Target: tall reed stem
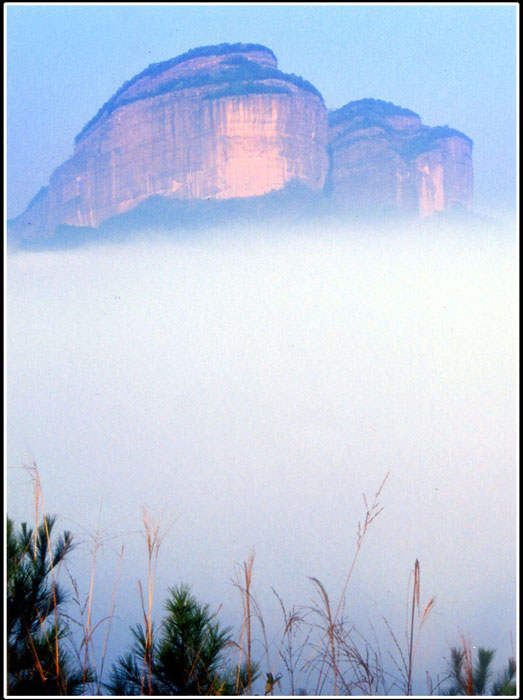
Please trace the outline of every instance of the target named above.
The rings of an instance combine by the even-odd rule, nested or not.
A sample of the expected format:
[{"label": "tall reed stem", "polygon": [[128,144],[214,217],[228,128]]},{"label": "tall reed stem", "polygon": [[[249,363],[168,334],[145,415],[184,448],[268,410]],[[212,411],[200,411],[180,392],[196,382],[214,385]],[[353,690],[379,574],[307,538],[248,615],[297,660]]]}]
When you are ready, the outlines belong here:
[{"label": "tall reed stem", "polygon": [[414,621],[414,614],[416,606],[417,605],[419,611],[420,580],[420,571],[419,560],[416,558],[414,570],[414,578],[413,593],[411,615],[411,623],[409,645],[408,675],[407,678],[407,695],[411,696],[413,649]]}]

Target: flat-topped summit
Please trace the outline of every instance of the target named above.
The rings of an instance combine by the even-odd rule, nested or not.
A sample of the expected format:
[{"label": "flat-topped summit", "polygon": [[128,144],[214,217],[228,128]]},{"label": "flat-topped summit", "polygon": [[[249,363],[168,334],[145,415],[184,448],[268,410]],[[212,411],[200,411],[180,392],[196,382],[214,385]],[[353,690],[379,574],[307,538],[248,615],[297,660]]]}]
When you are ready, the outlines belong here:
[{"label": "flat-topped summit", "polygon": [[236,43],[196,48],[171,59],[152,64],[123,84],[102,106],[76,136],[74,155],[52,173],[48,187],[42,188],[22,215],[12,223],[17,235],[29,240],[52,234],[59,225],[97,227],[106,220],[132,210],[151,197],[179,200],[221,200],[256,197],[286,190],[293,183],[353,211],[416,211],[423,216],[459,205],[469,210],[472,199],[471,140],[450,127],[426,127],[417,113],[385,101],[368,98],[354,101],[328,114],[319,90],[298,74],[280,72],[275,54],[264,45]]},{"label": "flat-topped summit", "polygon": [[[197,82],[204,85],[206,80],[217,83],[238,81],[242,79],[238,70],[236,79],[231,67],[244,65],[246,76],[249,72],[246,66],[251,68],[250,75],[256,72],[255,64],[262,68],[277,70],[277,60],[273,52],[268,48],[259,44],[224,44],[196,48],[169,60],[150,64],[147,68],[124,83],[85,126],[75,139],[76,144],[101,117],[107,116],[119,106],[163,92],[174,92]],[[195,77],[199,73],[199,80]]]}]

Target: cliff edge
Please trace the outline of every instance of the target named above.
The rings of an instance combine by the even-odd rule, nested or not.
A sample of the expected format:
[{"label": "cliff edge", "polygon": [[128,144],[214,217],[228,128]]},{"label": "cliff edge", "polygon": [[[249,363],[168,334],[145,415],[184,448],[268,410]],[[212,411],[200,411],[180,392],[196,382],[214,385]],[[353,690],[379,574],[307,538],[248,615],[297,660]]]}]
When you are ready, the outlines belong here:
[{"label": "cliff edge", "polygon": [[329,137],[331,164],[328,187],[334,200],[353,211],[391,211],[414,212],[425,218],[436,212],[460,210],[471,211],[473,195],[472,140],[451,127],[430,127],[422,124],[420,116],[414,112],[383,101],[368,98],[352,102],[329,114]]},{"label": "cliff edge", "polygon": [[41,189],[23,213],[11,223],[16,236],[28,241],[48,237],[61,225],[96,228],[105,221],[133,210],[151,197],[188,201],[223,200],[258,197],[298,184],[351,212],[417,212],[421,217],[459,207],[469,210],[473,201],[472,140],[449,127],[425,127],[416,113],[380,100],[358,100],[328,114],[322,96],[312,84],[297,75],[280,72],[273,51],[259,44],[223,44],[195,49],[167,61],[153,64],[121,86],[76,136],[74,155],[52,173],[48,186]]}]

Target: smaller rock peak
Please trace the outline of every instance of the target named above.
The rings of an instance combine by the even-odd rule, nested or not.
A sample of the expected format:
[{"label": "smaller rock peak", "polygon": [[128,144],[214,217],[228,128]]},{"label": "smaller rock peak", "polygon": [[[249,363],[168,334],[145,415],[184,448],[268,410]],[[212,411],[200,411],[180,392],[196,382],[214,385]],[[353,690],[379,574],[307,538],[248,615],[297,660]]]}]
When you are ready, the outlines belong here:
[{"label": "smaller rock peak", "polygon": [[357,118],[393,120],[399,118],[407,118],[406,121],[413,120],[421,121],[418,114],[409,109],[403,108],[387,101],[370,98],[365,98],[356,101],[352,101],[337,110],[333,110],[329,115],[329,124],[332,126],[351,121]]}]

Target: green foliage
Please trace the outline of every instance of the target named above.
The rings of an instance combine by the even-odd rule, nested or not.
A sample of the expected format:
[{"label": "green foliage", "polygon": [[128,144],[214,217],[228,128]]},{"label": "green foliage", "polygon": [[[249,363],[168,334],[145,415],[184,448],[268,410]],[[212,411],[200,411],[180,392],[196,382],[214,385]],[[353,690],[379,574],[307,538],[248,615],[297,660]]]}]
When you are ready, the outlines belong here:
[{"label": "green foliage", "polygon": [[229,84],[220,89],[206,95],[203,99],[208,100],[212,100],[231,96],[253,94],[291,94],[290,90],[284,86],[250,82]]},{"label": "green foliage", "polygon": [[244,65],[251,60],[242,55],[234,55],[229,58],[223,59],[222,64],[229,65],[237,66],[240,65]]},{"label": "green foliage", "polygon": [[516,680],[516,663],[514,658],[509,659],[506,667],[503,671],[499,672],[492,686],[491,693],[495,696],[515,696],[517,691]]},{"label": "green foliage", "polygon": [[436,127],[423,127],[417,135],[406,143],[402,150],[402,155],[408,158],[412,158],[422,153],[438,148],[438,140],[444,138],[456,137],[464,139],[472,146],[473,142],[468,136],[457,130],[447,126],[438,126]]},{"label": "green foliage", "polygon": [[[359,115],[352,120],[342,131],[337,138],[340,138],[355,131],[374,127],[378,127],[391,134],[394,130],[392,126],[382,118],[375,115]],[[337,142],[335,138],[333,142]]]},{"label": "green foliage", "polygon": [[386,138],[391,137],[391,146],[402,157],[409,161],[421,154],[439,148],[438,139],[453,137],[457,137],[467,140],[472,146],[472,141],[464,134],[447,126],[431,127],[420,125],[412,135],[405,139],[394,139],[397,132],[387,120],[388,117],[401,116],[420,117],[415,112],[395,105],[389,102],[367,98],[362,100],[351,102],[338,110],[330,113],[328,122],[332,125],[344,124],[343,131],[336,136],[333,142],[335,146],[347,145],[367,136],[356,133],[374,127],[380,128]]},{"label": "green foliage", "polygon": [[[121,97],[128,89],[140,79],[147,77],[154,77],[183,61],[205,55],[218,55],[239,51],[263,50],[272,53],[262,45],[224,44],[217,47],[203,47],[171,60],[151,65],[144,71],[122,85],[116,92],[100,109],[75,138],[75,143],[100,119],[111,114],[116,108],[143,99],[191,88],[224,83],[236,84],[245,81],[276,79],[291,83],[304,90],[313,93],[323,101],[321,94],[311,83],[297,75],[284,73],[275,68],[261,65],[242,56],[234,56],[224,62],[225,70],[213,72],[201,72],[167,81],[153,89],[147,87],[131,97]],[[240,85],[223,89],[238,90],[227,94],[247,94]],[[248,92],[269,92],[266,88],[259,87],[254,90],[252,85]],[[282,92],[285,88],[279,89],[270,89],[270,92]]]},{"label": "green foliage", "polygon": [[92,673],[84,673],[72,660],[63,643],[69,635],[69,630],[59,615],[66,598],[64,590],[55,582],[55,569],[73,548],[71,534],[65,531],[51,547],[51,534],[55,521],[55,517],[45,517],[36,533],[23,522],[18,533],[11,518],[7,518],[7,686],[9,695],[53,695],[77,694],[83,687],[85,682],[92,680]]},{"label": "green foliage", "polygon": [[276,69],[262,66],[246,59],[241,62],[233,64],[230,68],[214,72],[199,72],[191,75],[173,79],[165,82],[153,89],[146,89],[134,96],[122,99],[112,106],[111,109],[143,99],[191,88],[223,84],[242,87],[241,83],[255,80],[276,79],[292,83],[303,89],[319,94],[317,90],[309,83],[298,76],[283,73]]},{"label": "green foliage", "polygon": [[208,56],[217,56],[240,51],[243,53],[248,53],[254,51],[263,51],[270,54],[274,58],[276,58],[270,49],[260,44],[247,44],[237,43],[233,44],[223,43],[218,45],[210,46],[197,47],[173,58],[168,60],[151,64],[146,68],[121,85],[109,100],[105,103],[91,120],[84,126],[79,134],[75,138],[75,144],[79,141],[86,131],[104,115],[109,114],[115,109],[119,97],[133,85],[140,80],[147,77],[152,78],[179,64],[191,59]]},{"label": "green foliage", "polygon": [[171,68],[179,64],[192,59],[208,56],[219,56],[227,54],[240,52],[247,53],[255,51],[268,53],[276,60],[274,53],[266,46],[259,44],[246,43],[248,44],[238,43],[233,44],[223,43],[222,44],[197,47],[173,58],[168,60],[151,64],[141,72],[122,85],[119,91],[123,91],[129,88],[132,84],[145,77],[154,77]]},{"label": "green foliage", "polygon": [[[362,130],[377,127],[383,130],[386,137],[393,137],[398,133],[387,120],[388,117],[401,116],[420,117],[415,112],[395,105],[389,102],[368,98],[348,103],[343,107],[330,113],[328,123],[332,126],[343,124],[343,130],[333,139],[333,145],[338,146],[347,145],[366,136],[355,133]],[[472,140],[461,132],[448,126],[429,127],[420,124],[419,128],[409,138],[391,141],[391,146],[402,157],[409,161],[421,154],[439,148],[439,139],[457,137],[466,140],[472,147]]]},{"label": "green foliage", "polygon": [[386,101],[369,98],[365,98],[360,100],[350,102],[329,114],[329,124],[333,126],[346,121],[350,121],[357,117],[368,117],[381,118],[393,116],[404,116],[419,117],[419,115],[409,109],[403,108]]},{"label": "green foliage", "polygon": [[473,141],[467,136],[463,133],[458,130],[452,128],[447,125],[443,126],[437,126],[431,128],[431,137],[434,139],[447,138],[455,136],[462,138],[469,142],[472,146]]},{"label": "green foliage", "polygon": [[[389,137],[392,130],[388,125],[377,123],[367,122],[355,124],[337,135],[331,142],[331,147],[340,148],[352,145],[357,142],[361,141],[365,141],[375,145],[381,140],[385,139],[392,146]],[[370,133],[366,133],[366,130],[372,128],[375,130]]]},{"label": "green foliage", "polygon": [[516,669],[515,660],[509,659],[507,668],[497,676],[495,682],[488,687],[493,675],[492,663],[495,655],[495,650],[478,647],[477,652],[477,657],[473,666],[470,650],[466,648],[460,649],[452,646],[449,667],[449,676],[451,683],[445,694],[451,696],[516,695],[515,675]]},{"label": "green foliage", "polygon": [[[166,617],[158,634],[153,626],[150,640],[141,624],[131,629],[134,640],[130,653],[121,656],[113,667],[108,690],[114,695],[137,695],[141,694],[164,695],[236,695],[236,675],[224,657],[226,649],[230,643],[230,628],[222,628],[211,613],[208,606],[200,604],[191,594],[188,586],[182,585],[169,589],[170,595],[165,604]],[[243,692],[246,682],[246,672],[242,669],[238,692]]]}]

